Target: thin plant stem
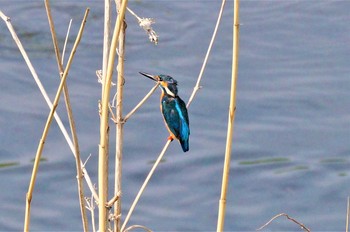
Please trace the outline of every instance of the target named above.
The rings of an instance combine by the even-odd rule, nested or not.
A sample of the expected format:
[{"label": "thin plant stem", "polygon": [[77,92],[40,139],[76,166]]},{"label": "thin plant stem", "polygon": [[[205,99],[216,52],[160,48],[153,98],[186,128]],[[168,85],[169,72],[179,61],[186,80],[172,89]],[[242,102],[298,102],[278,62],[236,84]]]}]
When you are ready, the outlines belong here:
[{"label": "thin plant stem", "polygon": [[201,87],[200,88],[200,83],[209,57],[213,44],[215,40],[218,28],[220,24],[226,0],[223,0],[221,6],[217,20],[212,36],[208,49],[203,62],[196,84],[192,93],[189,99],[187,105],[187,107],[188,109],[198,91]]},{"label": "thin plant stem", "polygon": [[95,203],[93,195],[89,198],[85,198],[86,202],[86,208],[90,211],[91,215],[91,219],[92,229],[93,232],[96,232],[95,223],[95,214],[94,216]]},{"label": "thin plant stem", "polygon": [[134,210],[139,200],[147,185],[149,181],[153,175],[155,171],[155,170],[161,161],[163,157],[171,142],[171,140],[167,140],[167,141],[163,149],[159,155],[151,170],[150,171],[145,180],[139,191],[132,204],[125,219],[121,228],[121,231],[123,232]]},{"label": "thin plant stem", "polygon": [[144,103],[155,91],[159,85],[158,81],[157,83],[145,96],[129,113],[124,117],[124,123],[141,107]]},{"label": "thin plant stem", "polygon": [[[111,5],[111,0],[105,0],[104,22],[104,28],[103,47],[103,52],[102,71],[102,89],[104,81],[103,78],[105,77],[107,72],[108,58],[110,46],[110,37],[111,17],[111,10],[110,3]],[[102,90],[101,93],[102,95]]]},{"label": "thin plant stem", "polygon": [[[81,165],[80,151],[79,146],[75,123],[72,110],[70,101],[68,88],[66,83],[64,83],[63,88],[64,97],[70,126],[74,147],[75,153],[75,157],[77,173],[77,179],[78,193],[81,213],[84,232],[88,232],[88,223],[85,205],[84,192],[84,188],[82,178],[83,180],[83,175]],[[58,66],[59,73],[63,73],[64,71],[59,50],[57,38],[55,30],[54,23],[52,18],[49,0],[45,0],[45,5],[49,23],[55,52],[56,55],[56,59]]]},{"label": "thin plant stem", "polygon": [[106,205],[108,207],[112,207],[116,201],[118,201],[120,198],[121,193],[119,192],[117,193],[116,193],[114,197],[110,200],[108,202]]},{"label": "thin plant stem", "polygon": [[65,40],[62,52],[62,56],[61,63],[64,64],[64,59],[66,48],[66,46],[68,42],[69,35],[72,22],[72,19],[70,19],[67,31]]},{"label": "thin plant stem", "polygon": [[142,20],[136,13],[129,8],[127,8],[128,12],[130,13],[135,17],[136,17],[137,20],[140,21]]},{"label": "thin plant stem", "polygon": [[84,18],[75,42],[64,72],[53,103],[53,107],[50,112],[48,116],[42,136],[40,140],[35,158],[32,174],[28,190],[26,197],[26,203],[25,218],[24,231],[29,231],[30,215],[30,206],[35,183],[38,169],[42,153],[47,135],[53,118],[54,113],[58,105],[59,99],[65,82],[75,53],[81,39],[87,17],[89,12],[89,7],[85,13]]},{"label": "thin plant stem", "polygon": [[[0,16],[5,22],[12,36],[22,55],[39,89],[50,109],[52,109],[53,105],[35,70],[30,60],[13,27],[10,18],[5,15],[0,10]],[[75,151],[73,143],[58,114],[55,111],[54,116],[54,117],[63,135],[67,142],[67,143],[73,154],[75,157]],[[84,165],[82,165],[82,168],[84,173],[84,177],[89,187],[89,188],[93,195],[95,200],[98,201],[98,196],[94,188],[91,180],[86,169],[85,170]]]},{"label": "thin plant stem", "polygon": [[270,224],[271,224],[271,222],[280,217],[284,216],[289,220],[295,223],[300,226],[303,230],[307,232],[311,232],[312,231],[308,228],[306,226],[295,219],[289,216],[289,215],[285,213],[281,213],[279,214],[278,214],[271,218],[269,221],[259,228],[256,230],[258,231],[262,230],[264,228]]},{"label": "thin plant stem", "polygon": [[346,221],[346,230],[344,231],[348,232],[349,230],[349,221],[350,207],[350,199],[348,196],[347,201],[347,206]]},{"label": "thin plant stem", "polygon": [[107,153],[108,145],[108,139],[109,123],[108,125],[109,106],[108,108],[109,103],[111,83],[114,66],[115,57],[116,49],[119,38],[120,30],[124,23],[124,17],[127,4],[129,0],[124,0],[121,5],[119,13],[116,21],[111,44],[109,52],[108,61],[107,72],[103,79],[103,90],[101,104],[101,113],[100,132],[100,136],[98,170],[99,209],[99,231],[107,231],[107,210],[105,206],[107,202],[108,184],[108,157]]},{"label": "thin plant stem", "polygon": [[[123,96],[125,79],[124,78],[125,42],[125,33],[126,27],[125,18],[122,18],[123,24],[122,28],[120,29],[118,51],[118,64],[117,69],[118,73],[117,80],[117,86],[116,105],[116,147],[115,170],[115,176],[114,195],[117,196],[122,190],[121,181],[122,183],[122,163],[123,149],[124,131],[123,108]],[[121,209],[121,200],[119,195],[119,200],[115,201],[114,206],[114,231],[116,232],[120,231],[121,221],[120,223]],[[121,0],[116,0],[117,9],[119,13],[120,9]]]},{"label": "thin plant stem", "polygon": [[226,205],[226,200],[228,185],[230,166],[232,143],[234,124],[236,105],[236,88],[238,69],[239,42],[239,0],[234,0],[234,13],[233,26],[234,24],[233,33],[233,41],[232,64],[232,71],[231,86],[230,101],[228,119],[227,135],[226,144],[224,165],[223,172],[221,194],[219,204],[218,220],[217,225],[217,232],[222,232],[224,229],[224,224]]},{"label": "thin plant stem", "polygon": [[158,36],[154,30],[153,30],[151,26],[151,25],[156,22],[151,18],[141,18],[134,12],[131,9],[127,8],[127,9],[129,12],[131,14],[136,18],[139,24],[139,26],[145,30],[149,37],[150,42],[153,42],[156,46],[158,43]]},{"label": "thin plant stem", "polygon": [[[105,0],[104,3],[105,10],[104,13],[104,26],[103,49],[102,65],[101,90],[101,99],[103,98],[103,94],[104,82],[106,75],[107,75],[108,61],[110,50],[111,34],[110,36],[111,30],[111,0]],[[106,131],[105,138],[106,142],[105,147],[105,152],[104,156],[105,164],[103,167],[108,174],[109,167],[108,163],[109,155],[109,126]],[[108,175],[107,173],[104,178],[103,176],[104,182],[104,187],[105,191],[100,191],[99,192],[100,195],[103,192],[103,196],[108,197]],[[103,206],[102,204],[100,208],[99,206],[99,213],[101,213],[101,210]],[[99,224],[103,220],[107,220],[103,218],[103,219],[99,219]],[[100,117],[100,122],[102,125],[102,120]],[[97,203],[101,204],[104,200],[100,202]],[[107,214],[106,217],[107,219]]]},{"label": "thin plant stem", "polygon": [[[92,231],[95,232],[96,232],[95,220],[94,209],[94,207],[91,211],[91,217],[92,223],[91,221],[92,227]],[[95,199],[91,198],[91,201],[93,205],[93,200]]]}]

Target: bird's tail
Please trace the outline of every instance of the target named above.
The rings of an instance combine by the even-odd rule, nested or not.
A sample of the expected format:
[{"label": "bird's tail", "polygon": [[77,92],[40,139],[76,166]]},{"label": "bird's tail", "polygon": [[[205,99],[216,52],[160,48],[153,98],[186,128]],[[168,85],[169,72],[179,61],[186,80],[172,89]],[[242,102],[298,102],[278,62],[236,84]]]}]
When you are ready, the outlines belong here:
[{"label": "bird's tail", "polygon": [[187,152],[189,149],[189,139],[185,139],[187,140],[180,140],[180,143],[183,150],[183,152]]}]

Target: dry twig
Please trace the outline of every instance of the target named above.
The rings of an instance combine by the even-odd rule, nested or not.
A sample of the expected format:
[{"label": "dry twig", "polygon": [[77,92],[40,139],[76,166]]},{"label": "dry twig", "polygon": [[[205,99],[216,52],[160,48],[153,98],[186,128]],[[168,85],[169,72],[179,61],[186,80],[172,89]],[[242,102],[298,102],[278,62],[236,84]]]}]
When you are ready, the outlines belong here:
[{"label": "dry twig", "polygon": [[96,201],[94,199],[93,195],[89,198],[87,197],[85,198],[86,204],[85,208],[89,210],[91,214],[91,218],[92,230],[94,232],[96,232],[95,219],[94,211],[95,209],[95,205]]},{"label": "dry twig", "polygon": [[123,232],[128,232],[134,229],[140,228],[138,229],[143,229],[148,232],[152,232],[153,231],[148,228],[144,226],[140,225],[134,225],[132,226],[131,226],[124,230]]},{"label": "dry twig", "polygon": [[289,215],[285,213],[281,213],[277,215],[276,215],[269,220],[269,221],[259,228],[257,229],[258,231],[261,230],[267,226],[273,221],[279,217],[284,216],[289,220],[297,224],[304,230],[308,232],[311,232],[311,230],[309,229],[303,224],[299,222],[295,219],[289,216]]}]

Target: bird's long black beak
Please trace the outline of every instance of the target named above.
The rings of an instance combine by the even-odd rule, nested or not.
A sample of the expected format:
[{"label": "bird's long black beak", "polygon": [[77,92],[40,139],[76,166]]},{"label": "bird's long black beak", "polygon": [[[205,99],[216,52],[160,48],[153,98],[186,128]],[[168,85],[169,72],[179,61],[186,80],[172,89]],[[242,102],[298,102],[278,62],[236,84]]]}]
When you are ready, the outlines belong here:
[{"label": "bird's long black beak", "polygon": [[157,82],[158,80],[159,82],[159,77],[157,76],[142,72],[138,72],[141,74],[147,77],[152,80]]}]

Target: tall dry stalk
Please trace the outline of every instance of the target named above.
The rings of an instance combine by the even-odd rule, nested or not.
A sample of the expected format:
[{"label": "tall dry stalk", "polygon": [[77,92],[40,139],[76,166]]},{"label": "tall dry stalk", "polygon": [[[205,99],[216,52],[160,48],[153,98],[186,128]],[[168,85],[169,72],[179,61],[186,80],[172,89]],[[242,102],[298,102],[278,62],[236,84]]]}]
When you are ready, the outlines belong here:
[{"label": "tall dry stalk", "polygon": [[[109,51],[110,45],[110,34],[111,14],[111,8],[110,6],[111,0],[105,0],[104,13],[104,28],[103,47],[103,52],[102,71],[102,77],[105,77],[107,72],[108,60]],[[104,80],[102,80],[102,88],[103,90],[103,86]],[[102,90],[101,92],[101,97],[102,95]]]},{"label": "tall dry stalk", "polygon": [[[123,107],[123,102],[124,82],[125,84],[124,75],[124,70],[125,48],[125,37],[126,23],[123,21],[126,19],[122,18],[123,24],[119,34],[118,57],[118,64],[117,69],[118,73],[117,82],[117,92],[115,105],[116,109],[116,116],[115,120],[116,124],[116,141],[115,174],[115,178],[114,195],[117,196],[121,193],[122,169],[123,142],[124,136],[124,130]],[[121,200],[119,197],[119,200],[115,201],[114,208],[114,232],[120,231],[120,226],[121,212]],[[116,0],[117,12],[120,12],[121,4],[121,0]]]},{"label": "tall dry stalk", "polygon": [[[105,80],[106,74],[107,76],[108,60],[110,51],[111,33],[111,0],[105,0],[104,5],[104,26],[103,47],[103,56],[102,65],[101,92],[101,100],[103,97],[103,93]],[[106,162],[108,162],[109,152],[109,128],[106,132],[106,138],[107,142],[106,143],[105,158]],[[105,181],[104,186],[105,189],[104,194],[108,194],[108,177],[106,177],[104,181]],[[108,163],[103,167],[105,168],[107,173],[109,168]],[[102,118],[101,120],[100,124],[101,122],[102,124]],[[100,200],[99,203],[101,203]]]},{"label": "tall dry stalk", "polygon": [[124,0],[121,5],[121,7],[116,21],[111,44],[108,59],[108,64],[107,69],[106,76],[103,77],[103,90],[101,104],[101,112],[100,133],[99,156],[98,178],[99,202],[99,231],[107,231],[107,211],[106,207],[108,194],[108,157],[107,153],[108,145],[108,136],[109,126],[108,122],[109,116],[109,104],[111,83],[114,66],[117,45],[119,38],[120,31],[123,25],[124,21],[123,21],[128,0]]},{"label": "tall dry stalk", "polygon": [[224,224],[226,204],[226,198],[228,186],[230,166],[232,143],[236,105],[236,86],[238,70],[239,39],[239,0],[234,0],[234,12],[233,27],[234,25],[233,32],[233,41],[232,64],[232,72],[231,89],[229,111],[228,120],[227,135],[225,155],[225,159],[224,163],[222,184],[221,195],[219,203],[219,207],[217,228],[217,232],[222,232],[224,228]]},{"label": "tall dry stalk", "polygon": [[[65,81],[63,87],[64,98],[65,102],[73,141],[75,153],[75,157],[77,174],[78,192],[80,207],[84,232],[88,232],[88,223],[85,205],[84,193],[83,180],[83,172],[81,167],[81,163],[80,152],[77,134],[75,125],[75,121],[73,115],[69,96],[68,87]],[[55,30],[54,23],[52,18],[50,5],[49,0],[45,0],[45,6],[47,14],[54,47],[54,50],[56,55],[56,59],[61,79],[64,72],[63,63],[61,56],[59,51],[58,42]]]},{"label": "tall dry stalk", "polygon": [[30,217],[30,209],[33,191],[34,189],[37,173],[41,157],[45,142],[52,120],[55,111],[58,105],[59,99],[66,79],[68,75],[68,72],[72,63],[74,55],[81,39],[85,24],[89,12],[88,8],[85,13],[83,21],[76,39],[65,70],[62,76],[61,81],[59,86],[53,103],[53,107],[50,112],[47,119],[43,133],[38,146],[35,158],[32,174],[28,190],[26,197],[26,207],[25,214],[24,231],[29,231]]},{"label": "tall dry stalk", "polygon": [[346,221],[346,227],[345,232],[348,232],[349,230],[349,221],[350,207],[350,199],[348,196],[347,201],[347,206]]}]

